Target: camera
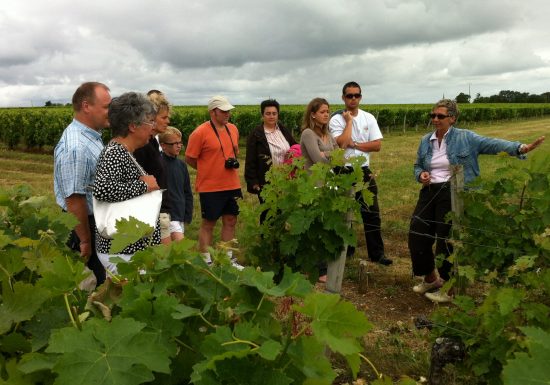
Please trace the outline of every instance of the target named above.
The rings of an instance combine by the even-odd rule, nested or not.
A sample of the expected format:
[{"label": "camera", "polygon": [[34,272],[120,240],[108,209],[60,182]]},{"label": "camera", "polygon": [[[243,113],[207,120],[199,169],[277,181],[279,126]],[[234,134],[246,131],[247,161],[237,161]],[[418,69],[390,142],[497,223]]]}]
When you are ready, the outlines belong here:
[{"label": "camera", "polygon": [[225,168],[230,169],[238,169],[240,165],[238,160],[235,158],[229,158],[225,160]]}]

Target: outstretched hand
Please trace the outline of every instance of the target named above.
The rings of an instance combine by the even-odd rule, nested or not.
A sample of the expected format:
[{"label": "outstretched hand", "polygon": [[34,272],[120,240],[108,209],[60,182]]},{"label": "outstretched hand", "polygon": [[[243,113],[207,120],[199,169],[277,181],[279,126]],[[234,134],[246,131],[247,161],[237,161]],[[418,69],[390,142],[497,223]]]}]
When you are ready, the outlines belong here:
[{"label": "outstretched hand", "polygon": [[544,142],[545,138],[545,136],[538,137],[535,141],[530,144],[526,144],[522,146],[522,150],[524,151],[520,151],[524,154],[527,153],[533,150],[539,146]]}]

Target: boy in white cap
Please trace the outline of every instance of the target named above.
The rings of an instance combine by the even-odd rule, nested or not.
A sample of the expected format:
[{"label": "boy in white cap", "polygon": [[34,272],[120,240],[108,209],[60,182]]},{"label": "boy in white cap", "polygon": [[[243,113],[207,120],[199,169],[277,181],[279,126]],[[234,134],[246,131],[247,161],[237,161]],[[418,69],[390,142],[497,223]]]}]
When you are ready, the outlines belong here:
[{"label": "boy in white cap", "polygon": [[[199,232],[199,248],[208,262],[210,258],[207,249],[212,243],[213,231],[218,219],[222,217],[221,241],[231,241],[235,236],[235,230],[239,208],[237,201],[242,195],[238,172],[239,164],[237,159],[238,151],[239,133],[235,124],[229,123],[230,111],[234,108],[224,96],[216,95],[209,100],[208,105],[210,120],[198,126],[190,135],[186,152],[186,163],[197,170],[195,189],[199,193],[201,208],[202,220]],[[242,268],[232,256],[232,262],[235,267]]]}]

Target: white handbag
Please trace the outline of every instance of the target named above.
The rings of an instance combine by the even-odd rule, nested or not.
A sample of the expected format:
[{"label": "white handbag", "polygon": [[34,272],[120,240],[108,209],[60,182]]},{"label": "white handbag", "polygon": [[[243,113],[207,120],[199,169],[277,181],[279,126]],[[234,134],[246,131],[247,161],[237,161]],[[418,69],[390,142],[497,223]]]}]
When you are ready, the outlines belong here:
[{"label": "white handbag", "polygon": [[[96,226],[99,233],[103,238],[112,239],[116,232],[116,224],[117,220],[126,219],[132,217],[152,227],[152,232],[146,236],[153,235],[159,215],[162,201],[162,195],[165,190],[155,190],[127,200],[116,202],[112,202],[100,201],[93,197],[93,210]],[[131,153],[129,153],[131,158],[141,171],[143,175],[147,175]]]}]

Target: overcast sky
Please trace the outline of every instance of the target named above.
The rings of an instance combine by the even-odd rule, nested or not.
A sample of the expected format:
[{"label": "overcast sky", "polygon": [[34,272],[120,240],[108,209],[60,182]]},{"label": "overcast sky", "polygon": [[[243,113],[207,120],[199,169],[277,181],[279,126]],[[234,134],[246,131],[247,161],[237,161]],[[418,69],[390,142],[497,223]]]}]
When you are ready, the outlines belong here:
[{"label": "overcast sky", "polygon": [[114,96],[127,91],[163,90],[175,105],[206,104],[209,97],[215,94],[225,94],[233,104],[257,104],[265,98],[273,97],[283,104],[304,104],[314,97],[325,97],[332,103],[340,103],[342,84],[353,79],[363,86],[364,103],[433,103],[444,95],[453,98],[461,92],[488,96],[507,89],[539,94],[550,90],[550,0],[425,0],[275,0],[269,1],[247,0],[218,1],[206,0],[98,0],[87,2],[60,0],[19,0],[0,2],[0,106],[42,106],[48,100],[61,103],[69,102],[76,87],[84,81],[96,80],[106,83]]}]

